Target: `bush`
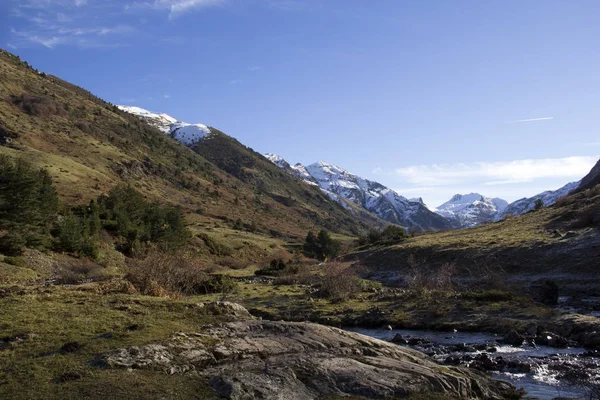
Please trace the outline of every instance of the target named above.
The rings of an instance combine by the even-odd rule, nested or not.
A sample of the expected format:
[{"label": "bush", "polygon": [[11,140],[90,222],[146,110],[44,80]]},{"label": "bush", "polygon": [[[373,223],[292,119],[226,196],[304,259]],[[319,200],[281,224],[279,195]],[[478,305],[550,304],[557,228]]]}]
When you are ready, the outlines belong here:
[{"label": "bush", "polygon": [[362,290],[362,285],[360,280],[351,267],[340,263],[329,263],[318,285],[316,294],[317,296],[329,299],[334,302],[341,302],[349,299],[355,294]]},{"label": "bush", "polygon": [[316,237],[312,231],[308,232],[305,242],[303,246],[303,250],[306,256],[321,260],[325,260],[331,258],[335,258],[339,254],[340,248],[340,243],[337,241],[332,239],[327,231],[321,230]]},{"label": "bush", "polygon": [[152,250],[144,259],[134,259],[129,262],[127,275],[125,277],[141,294],[162,297],[167,296],[190,295],[213,293],[228,293],[235,289],[236,285],[228,276],[211,275],[206,272],[204,266],[194,259],[186,256],[165,253]]},{"label": "bush", "polygon": [[597,226],[600,226],[600,204],[595,206],[590,206],[578,212],[575,221],[571,224],[572,228],[576,229],[580,229]]},{"label": "bush", "polygon": [[17,106],[23,111],[30,115],[41,117],[44,117],[52,115],[56,115],[65,116],[67,113],[63,106],[51,98],[39,96],[33,96],[23,92],[21,95],[12,97],[12,103]]},{"label": "bush", "polygon": [[407,285],[412,289],[417,291],[432,290],[455,290],[455,285],[454,278],[457,276],[457,266],[453,263],[444,263],[438,267],[429,266],[424,262],[418,262],[411,254],[407,262],[408,269],[409,271],[406,277]]},{"label": "bush", "polygon": [[375,229],[370,231],[367,236],[360,237],[358,242],[359,246],[372,245],[391,245],[399,243],[407,239],[410,235],[405,228],[397,225],[389,225],[383,230],[379,230]]}]

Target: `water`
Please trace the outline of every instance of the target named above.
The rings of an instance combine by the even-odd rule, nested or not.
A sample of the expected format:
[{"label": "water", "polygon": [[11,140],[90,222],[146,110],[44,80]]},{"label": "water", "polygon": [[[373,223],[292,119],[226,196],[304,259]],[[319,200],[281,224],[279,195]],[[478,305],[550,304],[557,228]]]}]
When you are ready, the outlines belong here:
[{"label": "water", "polygon": [[[600,357],[580,357],[587,351],[583,348],[573,348],[559,349],[546,346],[533,347],[526,344],[519,347],[501,344],[496,341],[502,338],[494,334],[463,332],[444,332],[417,330],[395,330],[354,328],[349,330],[376,338],[389,341],[397,334],[401,334],[405,338],[420,338],[427,339],[424,343],[410,347],[430,355],[438,362],[443,363],[449,357],[469,357],[474,358],[484,353],[488,354],[491,359],[500,357],[507,362],[516,361],[529,364],[531,368],[530,372],[512,371],[493,372],[493,378],[511,383],[516,387],[526,390],[529,396],[541,399],[552,399],[558,397],[578,399],[584,398],[586,391],[581,387],[569,385],[565,380],[561,378],[561,373],[584,370],[594,376],[600,376]],[[456,351],[456,345],[468,344],[466,351]],[[489,346],[495,348],[496,352],[490,352]],[[473,346],[482,349],[473,351]],[[469,362],[461,362],[462,366]]]}]

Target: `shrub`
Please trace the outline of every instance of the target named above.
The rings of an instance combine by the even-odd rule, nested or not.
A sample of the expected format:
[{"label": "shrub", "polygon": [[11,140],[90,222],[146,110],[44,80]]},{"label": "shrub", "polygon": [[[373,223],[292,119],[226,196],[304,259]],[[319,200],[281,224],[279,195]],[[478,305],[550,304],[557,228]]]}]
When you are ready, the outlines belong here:
[{"label": "shrub", "polygon": [[329,258],[333,258],[337,256],[340,250],[340,243],[337,241],[332,239],[327,231],[321,230],[317,236],[311,231],[308,232],[303,246],[303,250],[306,256],[321,260],[325,260]]},{"label": "shrub", "polygon": [[381,230],[374,229],[369,232],[366,236],[360,237],[358,242],[359,246],[372,245],[391,245],[399,243],[407,239],[410,235],[405,228],[397,225],[388,225],[385,229]]},{"label": "shrub", "polygon": [[13,96],[11,100],[13,104],[19,107],[23,111],[30,115],[41,117],[44,117],[52,115],[59,115],[63,116],[68,114],[67,113],[63,106],[50,97],[33,96],[23,92],[20,96]]},{"label": "shrub", "polygon": [[534,210],[539,210],[544,207],[544,203],[542,199],[540,198],[539,198],[535,200],[534,205]]},{"label": "shrub", "polygon": [[431,290],[455,290],[455,284],[454,280],[458,272],[456,264],[452,263],[443,263],[437,268],[426,264],[425,262],[420,262],[411,254],[407,261],[408,273],[405,278],[410,289],[418,291]]},{"label": "shrub", "polygon": [[590,206],[578,212],[575,220],[572,224],[572,228],[576,229],[580,229],[597,226],[600,226],[600,205],[596,205],[594,206]]},{"label": "shrub", "polygon": [[326,298],[334,302],[339,302],[347,300],[362,290],[362,285],[360,280],[351,267],[340,263],[330,263],[325,270],[318,285],[316,294],[320,297]]},{"label": "shrub", "polygon": [[104,275],[104,268],[88,259],[82,258],[84,259],[70,259],[57,264],[54,271],[54,276],[58,284],[77,284],[89,279],[93,279],[96,280],[100,278],[109,278]]},{"label": "shrub", "polygon": [[226,293],[235,289],[236,285],[228,276],[211,275],[206,272],[203,265],[196,260],[187,256],[171,254],[152,250],[144,259],[134,259],[129,262],[127,275],[124,277],[142,294],[156,296],[190,295],[212,293]]}]

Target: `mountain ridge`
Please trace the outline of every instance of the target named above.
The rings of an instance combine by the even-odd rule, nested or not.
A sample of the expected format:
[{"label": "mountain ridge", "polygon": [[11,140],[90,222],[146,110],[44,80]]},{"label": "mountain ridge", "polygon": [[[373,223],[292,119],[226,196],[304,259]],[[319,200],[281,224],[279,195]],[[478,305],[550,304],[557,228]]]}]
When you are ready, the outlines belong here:
[{"label": "mountain ridge", "polygon": [[508,206],[508,202],[499,198],[492,198],[484,196],[478,193],[470,193],[468,194],[456,194],[448,201],[437,207],[435,212],[443,216],[452,222],[454,227],[459,228],[468,228],[492,222],[497,214],[502,211]]},{"label": "mountain ridge", "polygon": [[439,230],[452,228],[450,224],[445,218],[430,211],[422,201],[412,201],[379,183],[357,176],[338,166],[322,161],[305,166],[300,163],[293,165],[282,157],[268,152],[265,157],[280,168],[310,184],[318,185],[328,195],[343,204],[349,201],[376,215],[383,220],[410,228],[421,230]]}]

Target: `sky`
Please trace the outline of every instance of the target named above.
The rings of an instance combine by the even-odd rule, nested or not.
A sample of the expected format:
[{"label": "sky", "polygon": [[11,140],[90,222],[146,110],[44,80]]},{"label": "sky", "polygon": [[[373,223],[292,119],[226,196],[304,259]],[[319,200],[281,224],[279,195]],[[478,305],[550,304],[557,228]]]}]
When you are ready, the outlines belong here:
[{"label": "sky", "polygon": [[491,0],[411,0],[0,0],[0,46],[20,56],[41,71],[58,75],[115,104],[134,105],[193,123],[201,122],[224,131],[257,151],[280,154],[290,162],[309,164],[320,159],[340,166],[353,173],[389,186],[407,197],[421,197],[433,208],[457,193],[478,193],[511,201],[549,189],[556,189],[587,174],[600,155],[600,2],[596,0]]}]

